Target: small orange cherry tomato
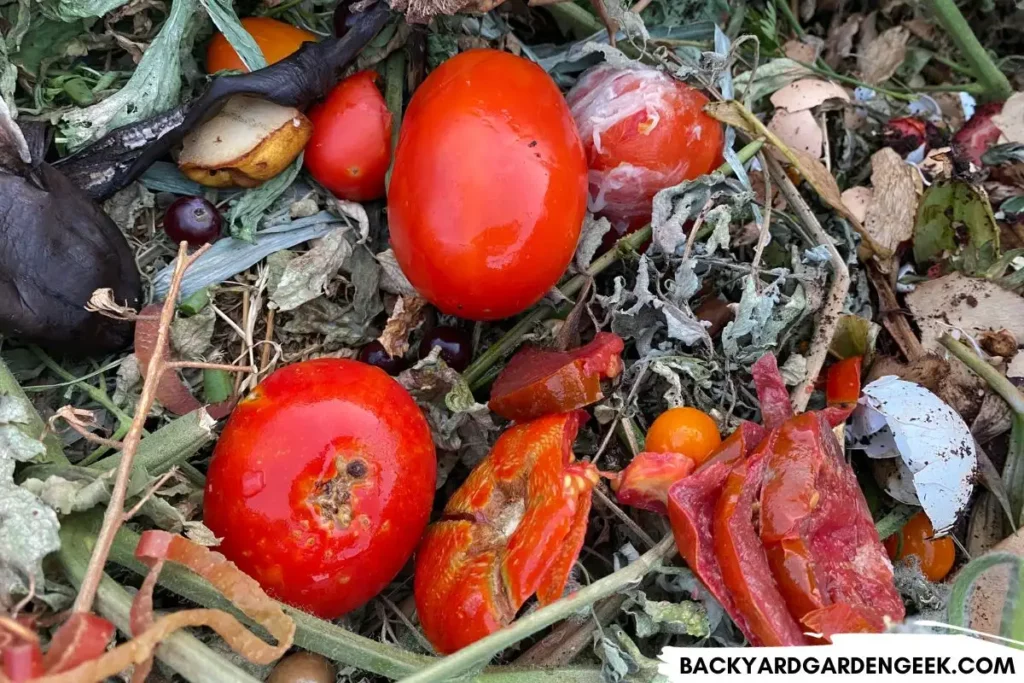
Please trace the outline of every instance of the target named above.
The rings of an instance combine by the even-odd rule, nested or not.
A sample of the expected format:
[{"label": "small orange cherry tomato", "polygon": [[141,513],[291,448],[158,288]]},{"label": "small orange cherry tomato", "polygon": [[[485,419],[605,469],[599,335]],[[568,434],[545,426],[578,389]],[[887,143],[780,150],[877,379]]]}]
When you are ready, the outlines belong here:
[{"label": "small orange cherry tomato", "polygon": [[945,578],[953,566],[955,558],[955,545],[950,537],[932,538],[935,532],[927,515],[922,511],[912,517],[898,534],[894,534],[885,540],[885,547],[891,559],[900,560],[912,555],[918,558],[923,573],[929,581],[938,582]]},{"label": "small orange cherry tomato", "polygon": [[575,251],[586,211],[587,169],[582,145],[573,118],[557,85],[543,69],[526,59],[493,49],[474,49],[455,56],[434,70],[414,93],[403,120],[388,192],[388,216],[391,241],[399,266],[419,293],[443,312],[472,320],[495,320],[518,314],[541,299],[565,272]]},{"label": "small orange cherry tomato", "polygon": [[[241,20],[241,24],[252,36],[263,53],[268,65],[282,60],[298,50],[304,42],[315,42],[319,39],[315,34],[280,21],[265,17],[248,17]],[[248,73],[248,69],[223,34],[217,33],[207,47],[206,64],[207,73],[211,74],[224,70],[239,70]]]},{"label": "small orange cherry tomato", "polygon": [[826,397],[828,405],[852,405],[857,403],[861,393],[861,377],[862,357],[854,356],[835,363],[828,371],[826,386]]},{"label": "small orange cherry tomato", "polygon": [[390,143],[392,128],[392,117],[376,84],[377,72],[363,71],[344,80],[333,89],[324,102],[312,108],[307,114],[313,125],[313,133],[305,149],[305,165],[315,179],[339,198],[360,202],[382,198],[385,193],[385,177],[391,158]]},{"label": "small orange cherry tomato", "polygon": [[651,426],[647,434],[645,445],[645,451],[660,453],[680,453],[690,458],[699,467],[721,443],[721,438],[715,421],[706,413],[691,407],[678,407],[669,410],[658,417]]}]

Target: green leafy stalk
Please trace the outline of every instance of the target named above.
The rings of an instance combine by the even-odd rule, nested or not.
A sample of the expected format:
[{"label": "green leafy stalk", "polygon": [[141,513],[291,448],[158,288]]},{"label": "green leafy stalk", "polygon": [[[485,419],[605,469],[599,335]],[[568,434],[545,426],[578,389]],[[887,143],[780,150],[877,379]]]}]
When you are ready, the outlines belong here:
[{"label": "green leafy stalk", "polygon": [[875,524],[879,537],[883,540],[901,531],[908,521],[912,517],[916,514],[919,508],[901,504],[894,508]]},{"label": "green leafy stalk", "polygon": [[389,187],[394,164],[394,157],[397,146],[403,113],[404,89],[406,77],[406,60],[404,51],[400,50],[391,54],[387,60],[385,70],[385,101],[392,118],[392,129],[390,145],[391,151],[391,163],[386,173],[385,186]]},{"label": "green leafy stalk", "polygon": [[[555,308],[549,305],[542,305],[532,310],[474,361],[462,375],[473,391],[483,386],[483,380],[492,366],[512,353],[518,346],[523,336],[536,324],[551,317],[555,312]],[[583,287],[587,280],[596,276],[618,261],[625,255],[633,253],[652,236],[652,228],[650,224],[619,239],[615,246],[593,261],[585,273],[576,275],[559,288],[562,294],[568,298],[575,296]],[[759,139],[751,142],[738,151],[737,155],[741,163],[749,161],[763,147],[764,141]],[[731,166],[726,162],[716,172],[727,174],[732,174]]]},{"label": "green leafy stalk", "polygon": [[[157,475],[185,462],[213,439],[212,427],[216,424],[203,407],[176,419],[152,433],[140,442],[135,461],[135,466],[142,467],[152,475]],[[117,453],[103,459],[92,465],[91,469],[102,471],[115,469],[121,461],[121,454]]]},{"label": "green leafy stalk", "polygon": [[[192,683],[258,683],[257,680],[213,651],[190,634],[180,631],[166,639],[156,651],[156,656]],[[68,579],[77,587],[85,575],[94,538],[88,534],[88,525],[82,523],[82,517],[73,517],[64,521],[60,534],[61,544],[58,559]],[[108,576],[104,575],[98,588],[95,605],[98,612],[113,623],[124,633],[130,635],[130,612],[132,596]]]},{"label": "green leafy stalk", "polygon": [[432,664],[413,675],[403,679],[403,683],[437,683],[455,678],[487,664],[496,654],[543,629],[602,599],[621,592],[627,587],[641,580],[645,575],[658,566],[665,557],[675,550],[674,539],[670,534],[632,564],[585,587],[570,596],[557,601],[517,620],[512,624]]},{"label": "green leafy stalk", "polygon": [[[960,570],[951,590],[948,606],[948,624],[964,628],[970,628],[969,606],[972,589],[980,577],[987,571],[995,567],[1003,565],[1009,565],[1015,570],[1019,571],[1024,564],[1024,559],[1012,554],[1003,552],[991,552],[973,560]],[[1007,599],[1016,601],[1017,596],[1008,596]]]},{"label": "green leafy stalk", "polygon": [[1014,92],[1008,80],[988,54],[953,0],[926,0],[926,4],[949,37],[961,52],[985,89],[984,96],[994,100],[1005,100]]}]

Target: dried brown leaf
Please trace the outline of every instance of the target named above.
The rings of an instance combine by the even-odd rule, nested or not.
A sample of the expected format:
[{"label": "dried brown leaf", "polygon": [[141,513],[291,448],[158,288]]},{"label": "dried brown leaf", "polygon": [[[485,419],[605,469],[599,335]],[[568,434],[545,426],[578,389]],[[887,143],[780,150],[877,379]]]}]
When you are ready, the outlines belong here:
[{"label": "dried brown leaf", "polygon": [[[850,56],[853,50],[853,41],[860,29],[862,15],[858,13],[853,13],[841,24],[833,24],[830,28],[825,43],[825,61],[833,68],[837,67],[842,60]],[[839,12],[834,16],[839,17]]]},{"label": "dried brown leaf", "polygon": [[427,23],[434,17],[440,15],[453,15],[460,12],[488,12],[504,0],[392,0],[390,4],[394,10],[404,13],[407,21],[412,24],[419,23],[423,24]]},{"label": "dried brown leaf", "polygon": [[870,85],[877,85],[891,78],[905,59],[910,32],[900,25],[886,30],[876,38],[863,47],[858,57],[858,68],[861,73],[861,79]]},{"label": "dried brown leaf", "polygon": [[921,340],[926,349],[938,352],[943,348],[938,340],[946,332],[957,330],[974,337],[986,331],[1005,329],[1018,339],[1024,338],[1024,298],[987,280],[971,278],[956,271],[949,275],[920,284],[905,299],[921,331]]},{"label": "dried brown leaf", "polygon": [[923,187],[920,175],[913,166],[907,164],[892,148],[883,148],[872,156],[872,200],[864,220],[864,230],[871,235],[877,246],[875,253],[883,267],[894,254],[899,245],[913,236],[919,197]]},{"label": "dried brown leaf", "polygon": [[1001,112],[993,117],[993,121],[1002,133],[1003,137],[999,142],[1019,143],[1024,144],[1024,92],[1017,92],[1007,99],[1002,108]]},{"label": "dried brown leaf", "polygon": [[844,204],[847,208],[859,221],[863,222],[866,218],[868,209],[872,202],[873,196],[873,192],[871,188],[862,186],[856,186],[848,189],[842,192],[841,197]]},{"label": "dried brown leaf", "polygon": [[403,357],[409,348],[409,334],[422,323],[424,316],[424,308],[427,302],[423,298],[413,295],[404,295],[399,297],[380,337],[379,341],[390,356],[395,357]]},{"label": "dried brown leaf", "polygon": [[795,61],[807,63],[813,63],[817,58],[820,47],[798,40],[789,40],[783,46],[783,52],[786,57]]}]

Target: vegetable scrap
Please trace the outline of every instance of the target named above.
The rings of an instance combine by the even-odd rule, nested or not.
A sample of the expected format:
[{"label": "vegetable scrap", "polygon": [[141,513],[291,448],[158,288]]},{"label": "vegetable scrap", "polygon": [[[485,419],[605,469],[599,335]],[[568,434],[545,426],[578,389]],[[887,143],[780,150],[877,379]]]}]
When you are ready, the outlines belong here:
[{"label": "vegetable scrap", "polygon": [[936,621],[1023,642],[1020,527],[1024,520],[1024,230],[1024,49],[1013,0],[984,4],[748,3],[595,0],[591,3],[435,1],[42,2],[38,13],[0,6],[0,353],[0,680],[97,683],[105,680],[276,681],[503,679],[542,676],[585,682],[655,682],[663,647],[824,646],[838,634],[928,631]]}]

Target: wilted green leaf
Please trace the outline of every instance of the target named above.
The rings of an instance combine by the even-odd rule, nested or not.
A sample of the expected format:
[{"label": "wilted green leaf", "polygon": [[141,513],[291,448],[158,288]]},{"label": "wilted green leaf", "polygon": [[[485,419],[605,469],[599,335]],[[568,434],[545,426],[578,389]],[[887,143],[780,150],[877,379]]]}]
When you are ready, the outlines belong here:
[{"label": "wilted green leaf", "polygon": [[199,19],[197,0],[174,0],[168,18],[156,38],[145,52],[128,83],[119,91],[105,100],[87,108],[74,110],[64,115],[62,125],[68,148],[74,151],[99,138],[111,130],[141,120],[178,105],[182,79],[182,54],[191,47],[185,43],[194,33],[191,29],[194,22]]},{"label": "wilted green leaf", "polygon": [[658,672],[659,662],[644,655],[622,628],[613,624],[607,628],[608,635],[598,635],[595,640],[595,652],[603,663],[601,671],[603,679],[608,683],[664,683],[667,679]]},{"label": "wilted green leaf", "polygon": [[303,165],[304,154],[300,154],[293,164],[277,176],[257,187],[245,191],[238,199],[234,200],[228,216],[229,227],[232,237],[250,243],[254,242],[254,235],[267,211],[293,183]]},{"label": "wilted green leaf", "polygon": [[66,23],[62,21],[37,18],[22,39],[19,51],[12,56],[12,61],[21,66],[24,70],[33,75],[37,75],[41,64],[44,59],[52,59],[60,56],[69,42],[85,32],[86,28],[82,21],[70,19]]},{"label": "wilted green leaf", "polygon": [[252,71],[268,66],[266,60],[260,48],[254,39],[243,27],[231,3],[223,0],[200,0],[218,30],[223,34],[242,61]]},{"label": "wilted green leaf", "polygon": [[72,22],[78,19],[97,17],[101,17],[126,4],[128,0],[43,0],[39,2],[32,2],[40,8],[42,15],[61,22]]},{"label": "wilted green leaf", "polygon": [[914,256],[918,264],[924,265],[941,259],[944,254],[955,255],[961,246],[957,260],[958,268],[969,274],[976,274],[988,269],[999,256],[999,231],[988,198],[968,183],[959,180],[934,184],[926,191],[919,207],[914,234]]}]

